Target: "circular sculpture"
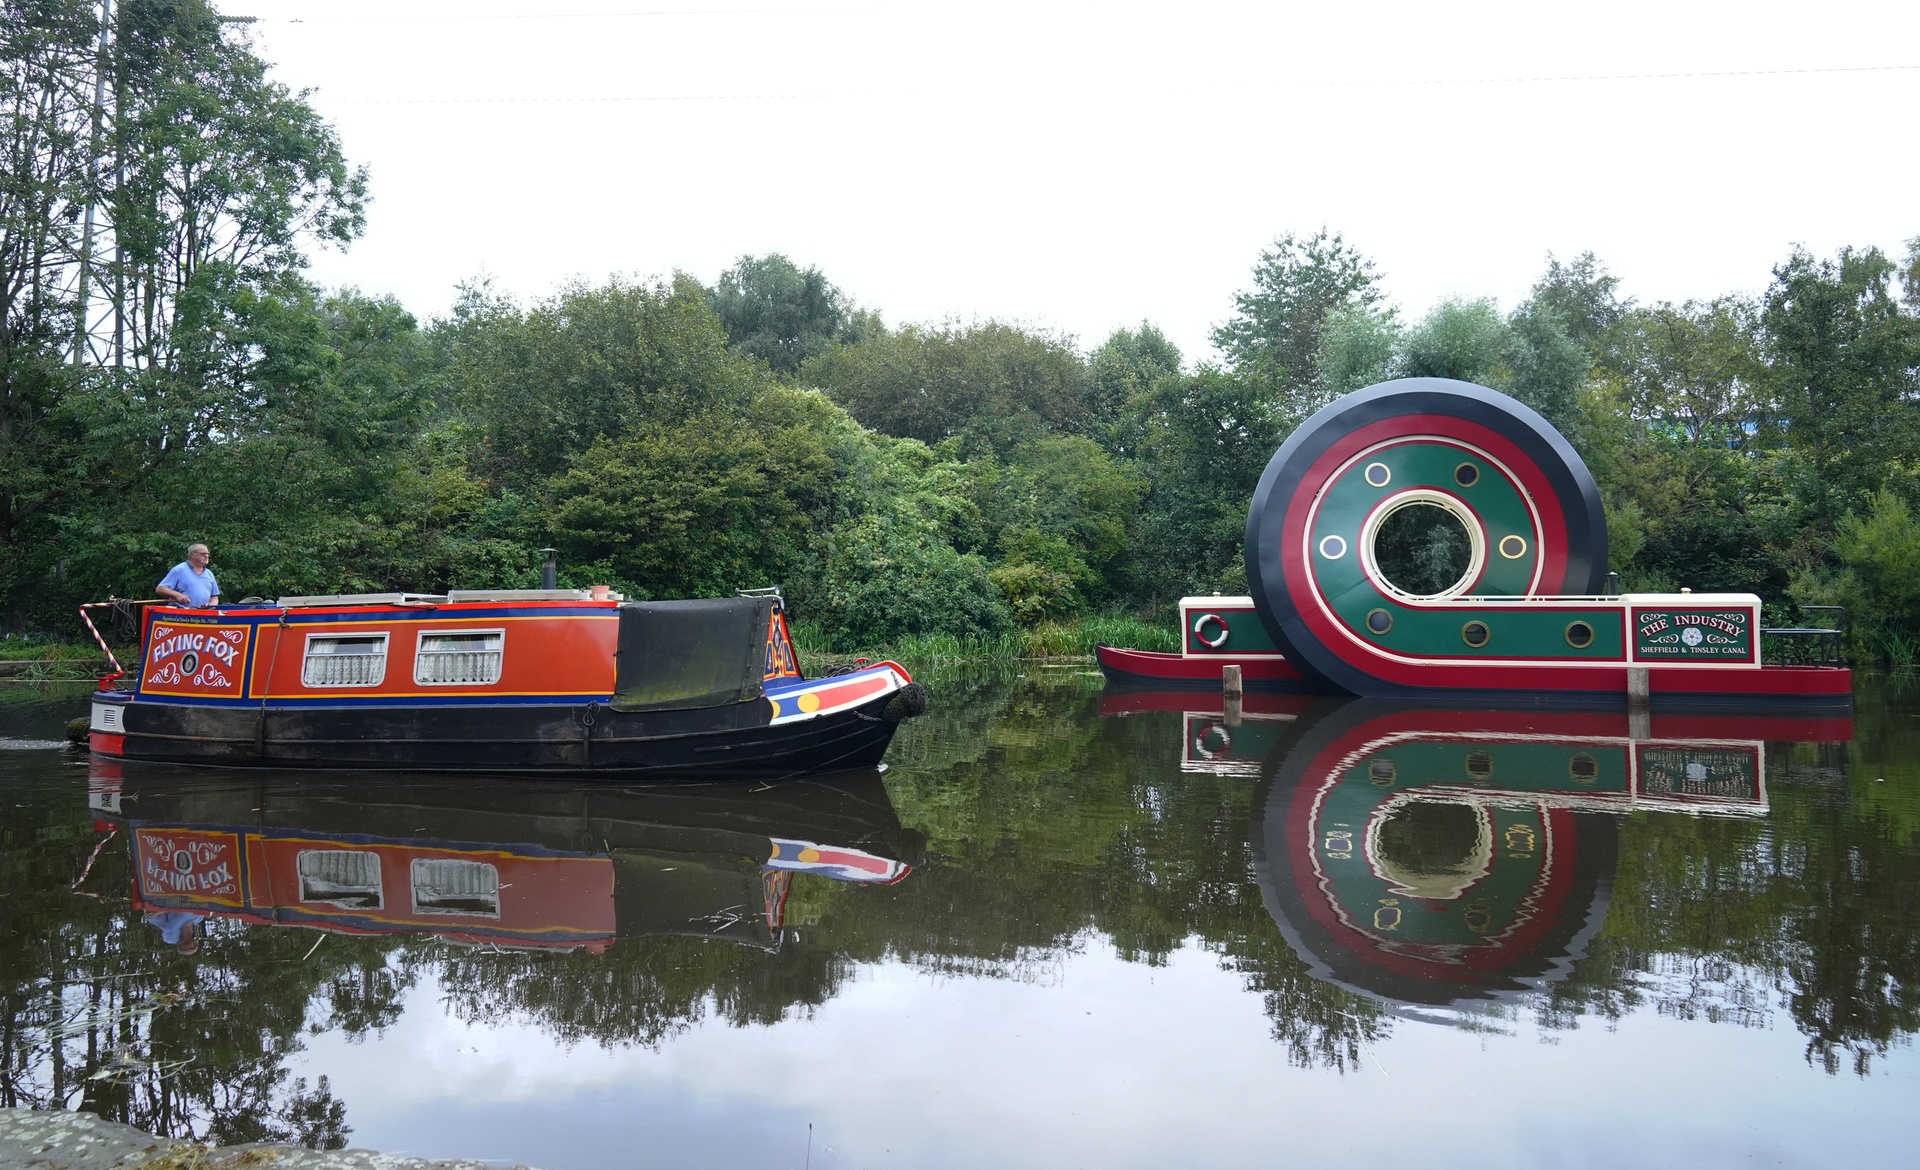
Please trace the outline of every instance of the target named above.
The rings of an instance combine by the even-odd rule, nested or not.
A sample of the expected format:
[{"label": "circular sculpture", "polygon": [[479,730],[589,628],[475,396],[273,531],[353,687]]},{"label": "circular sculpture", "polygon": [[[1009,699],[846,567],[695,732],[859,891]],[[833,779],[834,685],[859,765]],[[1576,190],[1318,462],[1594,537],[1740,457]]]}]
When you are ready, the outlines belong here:
[{"label": "circular sculpture", "polygon": [[[1562,644],[1568,614],[1492,613],[1460,598],[1594,594],[1604,577],[1607,548],[1605,521],[1597,487],[1579,455],[1547,421],[1523,403],[1489,388],[1449,379],[1418,378],[1383,383],[1338,399],[1299,427],[1271,459],[1254,494],[1246,528],[1245,561],[1251,596],[1272,639],[1300,670],[1343,691],[1366,696],[1409,695],[1440,687],[1473,689],[1485,685],[1474,669],[1545,637]],[[1385,547],[1409,527],[1387,521],[1415,506],[1437,508],[1465,529],[1468,547]],[[1395,584],[1379,566],[1383,547],[1397,564],[1424,557],[1445,569],[1428,575],[1422,593]]]}]

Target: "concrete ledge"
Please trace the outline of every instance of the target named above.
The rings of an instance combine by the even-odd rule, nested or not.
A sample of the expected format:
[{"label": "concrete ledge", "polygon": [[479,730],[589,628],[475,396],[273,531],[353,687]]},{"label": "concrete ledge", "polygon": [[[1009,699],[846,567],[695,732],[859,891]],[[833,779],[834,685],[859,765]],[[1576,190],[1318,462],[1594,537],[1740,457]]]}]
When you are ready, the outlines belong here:
[{"label": "concrete ledge", "polygon": [[[255,1143],[226,1147],[211,1147],[151,1135],[130,1126],[102,1120],[91,1113],[0,1108],[0,1166],[48,1170],[246,1170],[257,1168],[277,1170],[504,1170],[496,1164],[465,1160],[435,1160],[387,1155],[365,1150],[316,1151],[285,1143]],[[522,1165],[511,1170],[530,1170]]]}]

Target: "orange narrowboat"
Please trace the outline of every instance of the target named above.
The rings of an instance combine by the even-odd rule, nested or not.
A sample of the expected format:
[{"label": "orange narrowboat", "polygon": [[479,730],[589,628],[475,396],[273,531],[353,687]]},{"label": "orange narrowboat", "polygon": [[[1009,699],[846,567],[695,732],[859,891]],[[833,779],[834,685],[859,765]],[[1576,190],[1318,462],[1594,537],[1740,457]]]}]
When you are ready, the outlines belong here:
[{"label": "orange narrowboat", "polygon": [[141,608],[139,663],[106,676],[91,701],[90,746],[96,754],[123,759],[254,767],[365,768],[685,779],[794,775],[878,764],[900,722],[925,710],[925,692],[898,663],[882,662],[812,680],[801,671],[778,590],[756,590],[733,598],[630,602],[599,588],[315,596],[205,608],[150,604]]}]

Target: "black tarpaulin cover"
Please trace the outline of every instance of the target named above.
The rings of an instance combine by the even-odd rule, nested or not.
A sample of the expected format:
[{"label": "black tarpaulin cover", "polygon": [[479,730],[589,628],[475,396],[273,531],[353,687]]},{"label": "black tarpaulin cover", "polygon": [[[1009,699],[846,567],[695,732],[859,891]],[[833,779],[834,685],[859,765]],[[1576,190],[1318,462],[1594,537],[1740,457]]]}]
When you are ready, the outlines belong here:
[{"label": "black tarpaulin cover", "polygon": [[765,671],[766,637],[774,603],[771,598],[718,599],[622,603],[619,608],[615,693],[609,706],[623,712],[714,707],[761,698]]}]

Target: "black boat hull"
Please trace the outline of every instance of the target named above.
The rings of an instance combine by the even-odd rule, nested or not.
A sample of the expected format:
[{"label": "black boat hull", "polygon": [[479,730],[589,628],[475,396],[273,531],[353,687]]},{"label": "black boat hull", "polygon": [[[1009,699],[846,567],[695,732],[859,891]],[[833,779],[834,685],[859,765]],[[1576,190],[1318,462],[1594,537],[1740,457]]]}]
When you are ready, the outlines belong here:
[{"label": "black boat hull", "polygon": [[129,760],[239,767],[391,770],[698,780],[786,776],[878,765],[902,715],[896,692],[888,692],[860,705],[807,720],[772,724],[765,700],[690,711],[618,712],[602,705],[357,706],[349,708],[233,708],[141,701],[120,705],[118,750],[102,753]]}]

